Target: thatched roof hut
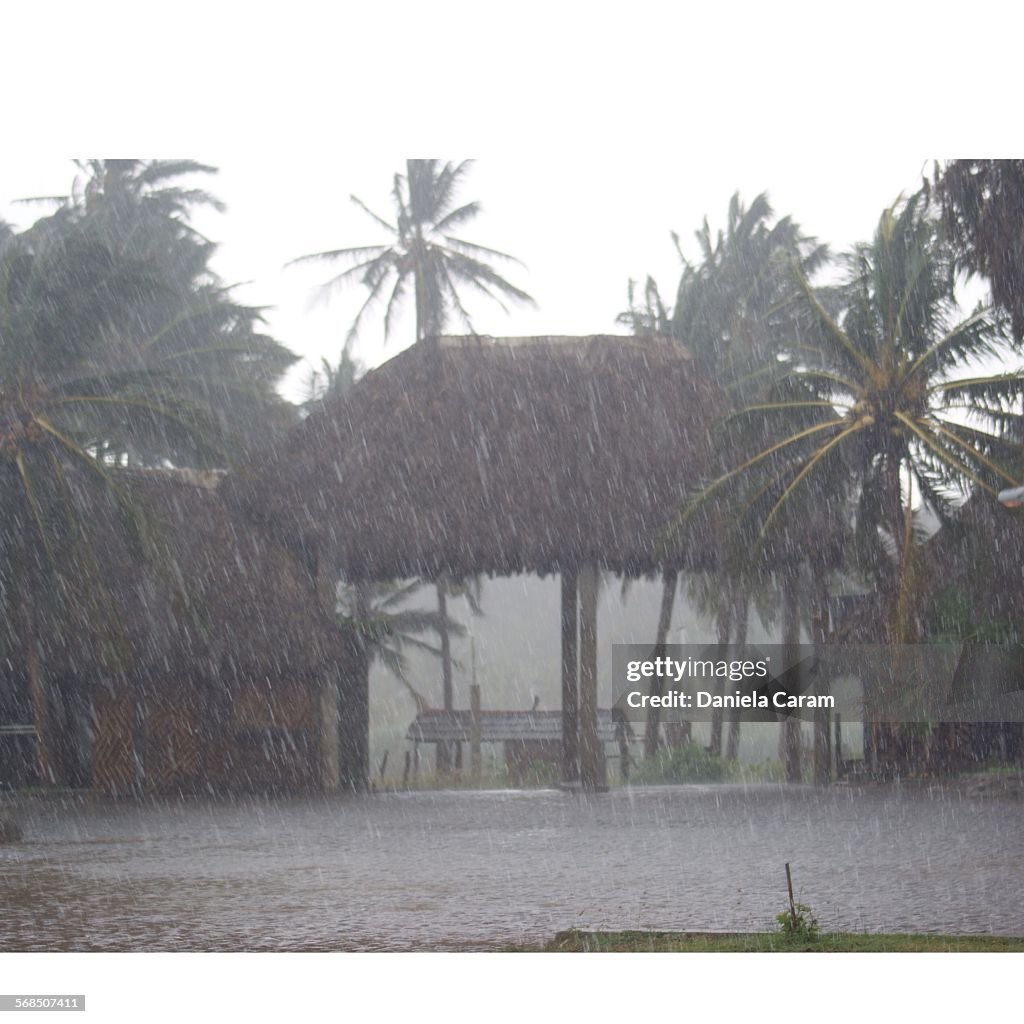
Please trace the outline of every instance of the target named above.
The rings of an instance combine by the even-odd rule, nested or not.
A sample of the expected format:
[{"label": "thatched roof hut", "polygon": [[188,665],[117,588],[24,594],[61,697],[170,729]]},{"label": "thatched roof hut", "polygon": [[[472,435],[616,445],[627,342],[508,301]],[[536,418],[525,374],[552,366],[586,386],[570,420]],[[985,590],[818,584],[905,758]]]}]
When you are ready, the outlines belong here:
[{"label": "thatched roof hut", "polygon": [[[70,742],[66,733],[75,706],[94,708],[96,723],[91,775],[97,786],[110,792],[139,791],[142,770],[147,790],[217,784],[259,784],[257,773],[274,785],[281,767],[259,763],[232,745],[247,730],[254,745],[272,733],[282,738],[295,785],[314,785],[317,780],[317,747],[320,735],[319,690],[322,678],[344,655],[339,631],[317,600],[303,569],[286,549],[227,507],[217,491],[218,478],[175,471],[136,471],[122,474],[119,484],[140,516],[147,538],[141,549],[132,543],[109,493],[94,497],[89,542],[95,573],[90,594],[76,593],[52,619],[46,619],[38,641],[48,680],[46,702],[35,701],[34,715],[44,758]],[[81,764],[72,770],[50,764],[52,776],[80,774]]]},{"label": "thatched roof hut", "polygon": [[665,531],[697,484],[714,470],[716,453],[708,428],[725,402],[717,386],[699,376],[683,345],[661,338],[596,336],[517,338],[445,337],[417,345],[369,373],[354,387],[309,417],[255,479],[229,484],[232,497],[304,549],[321,574],[341,570],[351,579],[560,573],[562,580],[562,700],[563,770],[566,781],[599,789],[603,772],[597,721],[596,573],[600,568],[631,575],[714,564],[714,551],[707,541],[668,545]]},{"label": "thatched roof hut", "polygon": [[[313,670],[338,658],[339,644],[336,623],[316,601],[302,567],[281,544],[231,510],[220,497],[217,488],[169,475],[163,479],[152,473],[134,484],[133,490],[142,495],[149,522],[155,525],[152,538],[157,558],[140,585],[140,613],[145,615],[148,636],[160,635],[168,624],[159,622],[156,610],[145,598],[155,598],[162,582],[154,577],[169,570],[178,580],[177,600],[180,604],[170,629],[187,629],[192,635],[198,622],[202,643],[219,661],[221,671],[248,676],[278,676],[293,671]],[[181,650],[174,637],[166,633],[167,649]]]},{"label": "thatched roof hut", "polygon": [[[91,509],[95,519],[88,526],[97,582],[102,582],[103,598],[68,602],[47,633],[60,645],[49,653],[51,663],[78,670],[109,669],[120,659],[131,672],[166,671],[257,677],[311,669],[337,656],[337,629],[313,599],[308,578],[287,549],[225,504],[218,491],[216,476],[179,471],[144,470],[122,473],[118,482],[137,513],[146,541],[133,545],[115,503],[101,495]],[[114,661],[99,665],[101,650],[92,642],[99,627],[107,627]],[[97,622],[95,616],[106,616],[114,621]]]},{"label": "thatched roof hut", "polygon": [[235,496],[275,521],[287,533],[329,547],[336,565],[351,579],[551,573],[588,562],[627,575],[647,574],[668,563],[684,567],[707,562],[707,546],[663,548],[663,531],[715,458],[707,427],[724,402],[718,387],[698,376],[684,347],[667,339],[597,336],[518,338],[444,337],[435,345],[416,345],[366,375],[356,386],[302,424],[248,492],[236,489]]},{"label": "thatched roof hut", "polygon": [[931,609],[932,628],[942,632],[958,629],[982,629],[1015,626],[1018,630],[1024,618],[1024,517],[1019,510],[1005,508],[988,495],[974,495],[960,508],[954,525],[940,529],[926,544],[923,572],[929,582],[928,595],[939,595],[939,604]]}]

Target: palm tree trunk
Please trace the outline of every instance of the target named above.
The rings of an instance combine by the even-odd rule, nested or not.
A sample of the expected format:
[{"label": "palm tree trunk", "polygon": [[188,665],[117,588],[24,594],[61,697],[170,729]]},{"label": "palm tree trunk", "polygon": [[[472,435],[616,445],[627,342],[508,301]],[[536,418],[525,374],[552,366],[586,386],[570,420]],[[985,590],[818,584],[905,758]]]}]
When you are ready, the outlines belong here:
[{"label": "palm tree trunk", "polygon": [[[903,498],[900,470],[907,452],[899,451],[890,455],[888,461],[888,495],[891,530],[896,552],[891,614],[888,631],[888,641],[893,644],[914,643],[918,637],[913,606],[913,524],[912,493]],[[880,723],[875,726],[877,766],[884,772],[899,774],[912,770],[913,753],[910,741],[911,731],[904,723]]]},{"label": "palm tree trunk", "polygon": [[[799,592],[798,578],[795,572],[785,573],[783,584],[783,645],[785,649],[784,659],[786,664],[796,664],[799,659],[798,649],[800,637]],[[801,723],[799,719],[791,715],[783,719],[782,728],[783,749],[786,781],[790,783],[800,783],[802,779],[801,756]]]},{"label": "palm tree trunk", "polygon": [[[369,714],[369,693],[370,651],[364,637],[357,632],[348,641],[338,704],[339,785],[356,792],[368,792],[370,783]],[[355,622],[364,624],[369,618],[369,600],[365,583],[356,583],[355,588]]]},{"label": "palm tree trunk", "polygon": [[[663,585],[660,610],[655,643],[655,658],[664,656],[671,624],[678,579],[678,571],[674,569],[666,569],[663,575]],[[648,708],[645,726],[644,747],[644,758],[652,758],[656,755],[660,745],[660,707],[652,706]],[[654,675],[651,680],[650,689],[651,696],[660,696],[662,691],[662,679]]]},{"label": "palm tree trunk", "polygon": [[[732,635],[733,605],[731,590],[727,590],[719,606],[717,621],[717,643],[723,647],[729,644]],[[723,712],[719,707],[712,711],[710,740],[708,749],[713,756],[722,756]],[[721,680],[715,682],[715,693],[720,695],[722,688]]]},{"label": "palm tree trunk", "polygon": [[[746,592],[741,585],[738,589],[736,597],[736,626],[734,643],[740,647],[746,644],[749,612],[749,599]],[[727,759],[737,760],[740,741],[740,713],[738,709],[731,709],[728,716],[728,726],[725,755]]]},{"label": "palm tree trunk", "polygon": [[[816,785],[827,785],[832,781],[831,713],[826,709],[816,709],[814,721],[814,781]],[[820,566],[814,566],[812,570],[814,574],[814,586],[817,597],[818,611],[815,620],[815,643],[822,648],[827,642],[829,617],[828,596],[824,572]]]}]

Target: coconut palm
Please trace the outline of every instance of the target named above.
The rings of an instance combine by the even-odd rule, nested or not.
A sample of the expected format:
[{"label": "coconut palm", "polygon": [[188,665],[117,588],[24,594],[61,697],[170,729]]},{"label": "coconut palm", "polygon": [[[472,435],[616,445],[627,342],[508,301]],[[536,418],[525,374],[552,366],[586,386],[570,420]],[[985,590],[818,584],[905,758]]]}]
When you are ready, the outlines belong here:
[{"label": "coconut palm", "polygon": [[424,651],[439,658],[443,657],[443,650],[422,639],[424,633],[437,632],[443,635],[463,635],[465,631],[460,624],[435,612],[402,607],[415,597],[422,584],[419,580],[401,584],[337,583],[336,617],[345,639],[346,669],[340,682],[338,728],[342,761],[340,774],[342,783],[356,791],[366,791],[369,787],[369,674],[374,661],[378,661],[393,674],[411,695],[419,712],[427,709],[429,704],[407,677],[405,651],[409,648]]},{"label": "coconut palm", "polygon": [[1014,336],[1018,342],[1024,340],[1024,283],[1020,271],[1024,258],[1024,160],[954,160],[936,171],[936,193],[941,205],[944,225],[959,264],[970,273],[980,275],[990,282],[994,302],[1010,315]]},{"label": "coconut palm", "polygon": [[890,639],[913,639],[906,589],[915,526],[913,508],[923,505],[942,521],[950,524],[957,497],[978,488],[994,496],[1000,487],[1016,482],[1005,466],[1018,452],[1005,431],[1022,420],[1014,410],[1024,392],[1024,375],[1019,371],[962,375],[966,363],[1007,357],[1000,319],[984,307],[962,321],[956,317],[953,263],[921,193],[884,211],[872,244],[859,246],[846,258],[845,311],[835,319],[804,278],[800,278],[804,322],[772,401],[746,405],[730,422],[755,421],[764,440],[759,449],[704,490],[698,500],[705,501],[731,485],[741,484],[751,498],[744,507],[747,513],[760,511],[757,534],[764,542],[785,520],[789,506],[829,470],[856,482],[855,520],[860,553],[891,598]]},{"label": "coconut palm", "polygon": [[400,583],[385,583],[350,585],[339,583],[337,619],[346,633],[358,634],[360,644],[366,648],[370,664],[377,660],[410,693],[418,712],[428,710],[431,706],[408,678],[406,652],[410,649],[441,659],[443,653],[440,647],[425,640],[423,636],[444,631],[449,635],[465,636],[465,627],[451,618],[442,621],[438,612],[408,607],[409,602],[414,601],[424,584],[419,579]]},{"label": "coconut palm", "polygon": [[416,342],[437,338],[455,317],[473,334],[472,321],[463,303],[462,290],[476,292],[506,309],[504,301],[532,304],[532,297],[505,279],[493,266],[494,262],[519,262],[507,254],[456,237],[451,233],[475,218],[482,210],[478,201],[456,205],[456,195],[471,167],[471,160],[454,163],[420,159],[407,161],[406,174],[395,174],[392,192],[393,220],[378,215],[356,196],[350,198],[392,239],[386,244],[336,249],[301,257],[292,263],[317,262],[352,264],[322,286],[326,293],[355,280],[369,293],[349,329],[348,338],[355,338],[366,314],[387,294],[384,318],[385,337],[390,336],[394,316],[403,305],[411,288],[414,298]]},{"label": "coconut palm", "polygon": [[[729,508],[732,521],[747,522],[749,535],[767,557],[807,529],[809,509],[827,523],[849,519],[853,525],[852,546],[859,571],[873,580],[886,607],[879,638],[893,642],[912,642],[918,635],[912,599],[919,523],[915,510],[926,510],[950,526],[958,499],[977,489],[994,497],[1000,487],[1017,482],[1008,470],[1019,448],[1007,432],[1019,429],[1024,377],[1020,370],[998,373],[969,370],[983,360],[1005,359],[1008,352],[1000,318],[985,307],[962,319],[956,308],[954,263],[922,191],[884,211],[872,242],[858,246],[844,258],[846,277],[839,292],[823,297],[798,273],[797,328],[787,348],[784,369],[767,400],[751,402],[725,420],[724,428],[743,440],[746,451],[735,457],[735,467],[701,489],[682,516],[684,522],[702,507]],[[838,316],[826,307],[837,295],[843,303]]]},{"label": "coconut palm", "polygon": [[[120,470],[124,464],[225,465],[231,457],[234,420],[216,399],[244,378],[248,312],[222,297],[220,310],[203,289],[220,287],[208,273],[192,292],[162,244],[145,253],[141,236],[117,246],[113,225],[91,209],[71,201],[21,234],[0,231],[0,500],[6,528],[0,533],[0,603],[7,644],[19,650],[33,694],[42,776],[52,780],[47,678],[61,649],[71,642],[94,647],[96,658],[113,671],[124,668],[127,660],[105,582],[117,567],[102,563],[96,532],[118,530],[127,558],[148,556],[147,529]],[[254,361],[255,392],[262,392],[269,363]],[[271,409],[279,401],[266,397],[250,406]]]},{"label": "coconut palm", "polygon": [[[641,295],[633,281],[629,286],[630,309],[618,318],[635,332],[670,337],[686,345],[702,373],[720,382],[734,404],[740,407],[772,386],[774,358],[793,326],[790,299],[793,289],[791,268],[795,263],[805,275],[813,275],[828,259],[828,249],[806,235],[790,217],[776,218],[767,196],[762,192],[747,207],[736,193],[730,201],[724,230],[713,235],[707,218],[696,236],[702,259],[694,264],[684,256],[678,235],[671,236],[684,267],[671,308],[663,299],[655,282],[648,276]],[[746,635],[747,606],[743,598],[754,584],[745,539],[732,531],[729,541],[720,519],[707,519],[701,524],[708,536],[716,535],[725,561],[715,579],[691,579],[689,597],[715,618],[719,642],[726,643]],[[660,622],[667,630],[676,583],[674,575],[665,575]],[[659,711],[649,710],[644,753],[652,757],[657,749]],[[714,713],[709,744],[713,753],[722,753],[722,714]],[[739,720],[730,723],[728,750],[735,756],[739,742]],[[661,624],[658,643],[665,643]]]},{"label": "coconut palm", "polygon": [[[222,209],[222,204],[206,190],[180,184],[180,178],[217,173],[215,168],[187,160],[80,160],[70,196],[38,201],[58,203],[58,211],[36,223],[26,234],[36,245],[48,239],[55,247],[77,232],[98,249],[148,275],[149,287],[131,299],[131,316],[113,316],[105,329],[102,357],[105,372],[91,383],[99,392],[129,388],[151,389],[157,381],[183,406],[216,411],[219,433],[233,440],[233,452],[212,456],[220,466],[228,455],[257,454],[294,423],[296,410],[278,396],[275,385],[297,357],[263,332],[261,311],[233,301],[229,290],[208,267],[217,247],[189,224],[196,209]],[[109,447],[106,456],[139,465],[198,465],[212,457],[184,442],[182,434],[168,433],[168,423],[131,423],[132,445],[126,449],[114,438],[124,418],[116,412],[98,433]],[[101,406],[90,409],[95,417]]]},{"label": "coconut palm", "polygon": [[[404,651],[410,647],[436,656],[444,666],[443,706],[452,707],[450,636],[465,636],[465,627],[447,615],[447,598],[464,596],[474,614],[483,614],[480,605],[481,585],[479,579],[456,584],[445,580],[435,583],[438,600],[437,612],[401,607],[416,597],[424,582],[417,580],[398,583],[337,582],[334,591],[335,614],[348,642],[347,690],[341,695],[339,717],[341,748],[346,751],[345,782],[360,791],[369,786],[368,714],[369,704],[369,672],[374,661],[379,661],[409,691],[419,712],[431,706],[407,678]],[[337,367],[325,359],[309,375],[304,410],[311,413],[347,392],[360,378],[364,368],[351,354],[351,341],[345,342]],[[434,646],[421,638],[424,633],[437,633],[440,645]]]},{"label": "coconut palm", "polygon": [[[117,632],[92,539],[94,525],[118,517],[138,556],[145,533],[115,468],[97,452],[104,440],[99,427],[121,415],[123,423],[168,421],[170,431],[184,435],[197,427],[174,406],[137,387],[121,394],[96,385],[98,361],[113,315],[153,284],[146,271],[118,263],[105,248],[72,229],[59,237],[47,231],[44,237],[10,236],[0,247],[0,493],[6,527],[0,533],[0,601],[8,643],[20,652],[33,696],[42,778],[52,780],[46,675],[48,658],[63,646],[66,630],[88,626],[97,646],[97,657],[109,664],[117,658]],[[196,432],[193,443],[204,448],[210,443],[205,432]]]},{"label": "coconut palm", "polygon": [[[392,191],[393,221],[376,214],[358,197],[349,198],[391,237],[387,244],[336,249],[301,257],[292,263],[317,262],[350,264],[321,287],[325,295],[350,282],[360,283],[368,293],[348,332],[347,342],[355,338],[366,314],[387,294],[384,316],[385,338],[390,336],[394,317],[413,290],[416,344],[435,344],[453,317],[474,334],[471,319],[461,297],[464,290],[477,293],[507,309],[505,301],[533,304],[532,297],[505,279],[492,265],[496,262],[519,262],[506,254],[456,237],[451,233],[474,219],[482,211],[479,201],[457,204],[456,195],[471,167],[472,161],[441,164],[438,160],[408,159],[405,174],[395,174]],[[443,708],[452,708],[452,667],[449,638],[443,625],[439,631],[442,654]],[[447,603],[451,581],[437,580],[438,622],[448,622]],[[437,744],[439,770],[447,770],[450,755],[445,744]]]}]

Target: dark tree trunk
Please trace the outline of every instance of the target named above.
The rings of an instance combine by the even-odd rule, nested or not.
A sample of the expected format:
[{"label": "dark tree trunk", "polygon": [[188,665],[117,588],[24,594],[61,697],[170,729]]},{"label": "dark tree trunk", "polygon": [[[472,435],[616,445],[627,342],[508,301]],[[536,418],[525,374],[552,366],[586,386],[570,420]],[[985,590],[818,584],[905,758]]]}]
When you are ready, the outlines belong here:
[{"label": "dark tree trunk", "polygon": [[[785,575],[784,579],[783,636],[783,645],[786,649],[785,660],[787,664],[795,664],[799,659],[798,649],[800,638],[799,594],[799,582],[795,573]],[[791,784],[802,782],[801,752],[801,721],[794,716],[787,716],[782,723],[783,750],[786,781]]]},{"label": "dark tree trunk", "polygon": [[[746,592],[741,586],[738,590],[736,597],[736,626],[734,643],[741,647],[746,644],[749,612],[749,600]],[[738,759],[741,730],[740,713],[739,709],[730,709],[728,716],[728,725],[725,756],[732,761]]]},{"label": "dark tree trunk", "polygon": [[[369,688],[370,652],[361,634],[357,630],[347,643],[345,662],[339,682],[338,744],[339,752],[339,786],[356,792],[368,792],[370,779],[369,718]],[[356,623],[365,622],[369,613],[369,605],[364,584],[356,584]]]},{"label": "dark tree trunk", "polygon": [[[662,593],[656,637],[654,657],[664,656],[670,630],[679,573],[673,569],[664,571]],[[656,755],[660,745],[660,734],[661,716],[660,707],[648,707],[644,738],[644,758],[651,758]],[[660,696],[662,692],[662,681],[660,677],[655,676],[651,678],[650,689],[651,696]]]},{"label": "dark tree trunk", "polygon": [[[731,590],[727,590],[720,605],[717,620],[717,642],[723,646],[728,645],[732,637],[733,605]],[[712,712],[709,751],[712,755],[722,756],[723,710],[716,707]],[[722,691],[722,685],[720,680],[714,683],[714,691],[719,696]]]},{"label": "dark tree trunk", "polygon": [[[818,785],[828,785],[832,778],[831,714],[827,709],[816,709],[814,719],[814,782]],[[829,620],[828,597],[824,574],[822,568],[816,568],[814,580],[818,609],[814,624],[815,642],[820,648],[825,646],[828,636]]]}]

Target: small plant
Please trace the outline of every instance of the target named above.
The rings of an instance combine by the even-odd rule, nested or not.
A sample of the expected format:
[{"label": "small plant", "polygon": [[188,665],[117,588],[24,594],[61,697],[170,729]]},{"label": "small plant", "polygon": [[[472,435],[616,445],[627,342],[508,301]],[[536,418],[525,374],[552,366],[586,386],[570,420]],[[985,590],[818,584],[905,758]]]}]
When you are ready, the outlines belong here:
[{"label": "small plant", "polygon": [[813,942],[819,934],[819,925],[809,906],[801,903],[794,903],[791,908],[783,911],[776,915],[776,919],[782,932],[786,939],[796,942]]},{"label": "small plant", "polygon": [[787,861],[785,867],[789,904],[789,908],[776,915],[776,920],[785,938],[790,941],[797,942],[811,942],[816,939],[819,929],[818,923],[809,906],[795,901],[793,890],[791,867]]}]

